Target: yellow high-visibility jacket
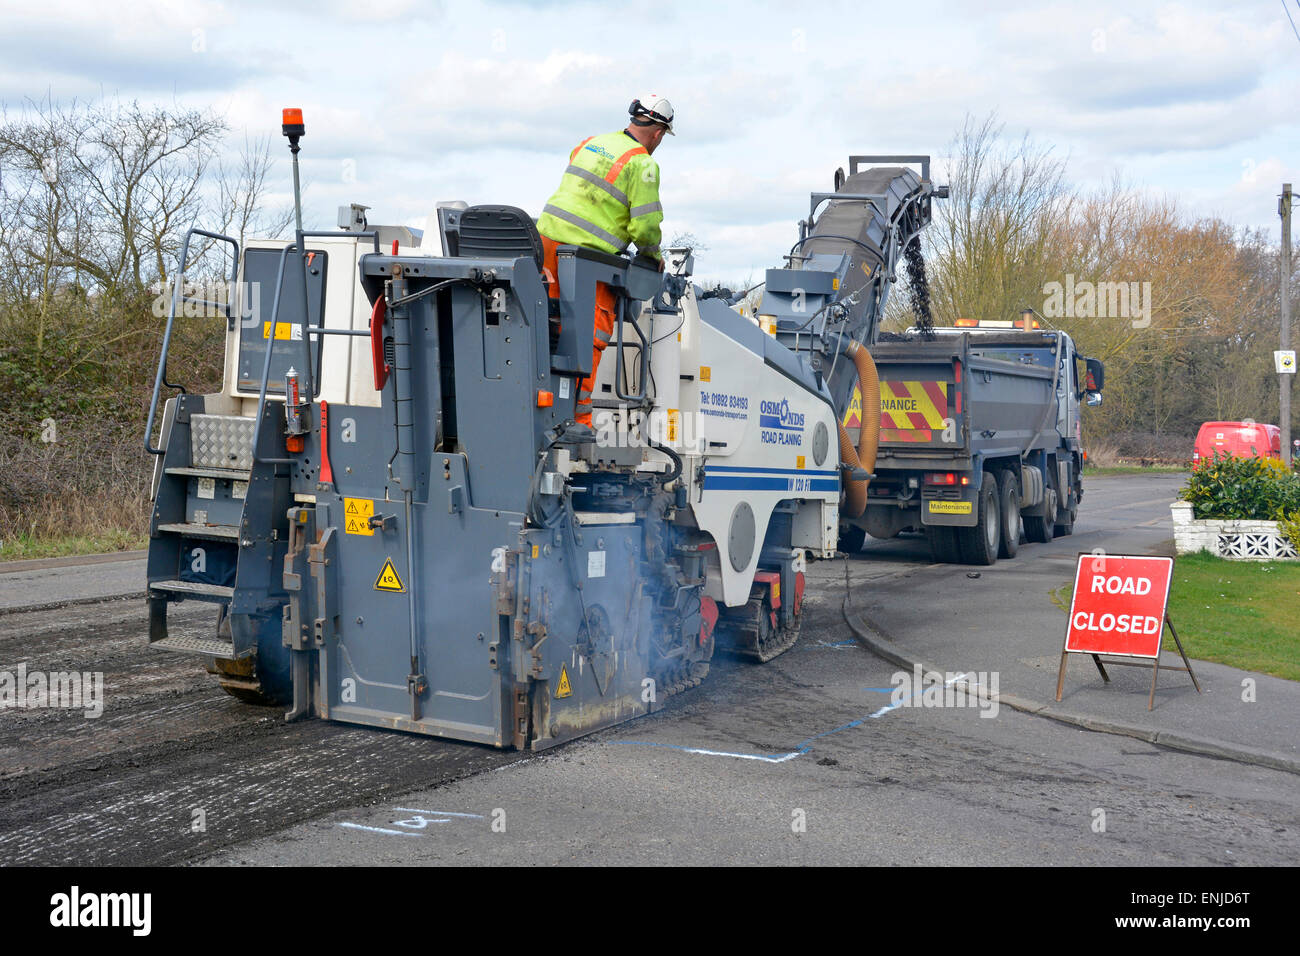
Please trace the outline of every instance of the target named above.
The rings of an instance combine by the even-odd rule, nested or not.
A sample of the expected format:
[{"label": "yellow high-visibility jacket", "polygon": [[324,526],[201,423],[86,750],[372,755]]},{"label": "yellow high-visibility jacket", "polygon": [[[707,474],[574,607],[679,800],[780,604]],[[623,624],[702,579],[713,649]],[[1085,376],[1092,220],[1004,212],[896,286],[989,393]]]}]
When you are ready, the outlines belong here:
[{"label": "yellow high-visibility jacket", "polygon": [[587,138],[573,150],[559,187],[546,204],[538,225],[540,233],[560,244],[570,244],[622,255],[634,242],[640,255],[660,260],[662,208],[659,198],[659,167],[642,145],[625,132],[620,131]]}]

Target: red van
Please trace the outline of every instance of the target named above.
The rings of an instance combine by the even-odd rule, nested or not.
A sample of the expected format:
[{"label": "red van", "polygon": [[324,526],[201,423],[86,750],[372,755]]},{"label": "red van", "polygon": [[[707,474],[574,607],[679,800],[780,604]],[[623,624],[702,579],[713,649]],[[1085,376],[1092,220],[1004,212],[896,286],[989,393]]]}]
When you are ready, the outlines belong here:
[{"label": "red van", "polygon": [[1231,422],[1206,422],[1201,426],[1197,436],[1192,457],[1193,469],[1200,461],[1211,459],[1216,454],[1243,457],[1268,457],[1281,458],[1281,439],[1280,428],[1275,425],[1250,422],[1235,421]]}]

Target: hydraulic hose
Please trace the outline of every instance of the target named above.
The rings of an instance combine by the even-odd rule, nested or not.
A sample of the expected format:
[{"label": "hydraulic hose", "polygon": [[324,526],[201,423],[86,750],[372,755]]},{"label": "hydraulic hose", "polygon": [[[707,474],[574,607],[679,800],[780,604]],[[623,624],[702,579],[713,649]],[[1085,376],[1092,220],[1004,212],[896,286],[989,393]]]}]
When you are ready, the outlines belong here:
[{"label": "hydraulic hose", "polygon": [[[880,428],[880,389],[877,369],[867,349],[852,340],[845,351],[856,367],[861,401],[861,421],[858,448],[854,448],[842,422],[837,422],[841,461],[843,466],[852,469],[860,468],[868,472],[874,471],[878,451]],[[869,479],[849,479],[845,481],[846,497],[844,512],[847,518],[858,518],[865,512]]]}]

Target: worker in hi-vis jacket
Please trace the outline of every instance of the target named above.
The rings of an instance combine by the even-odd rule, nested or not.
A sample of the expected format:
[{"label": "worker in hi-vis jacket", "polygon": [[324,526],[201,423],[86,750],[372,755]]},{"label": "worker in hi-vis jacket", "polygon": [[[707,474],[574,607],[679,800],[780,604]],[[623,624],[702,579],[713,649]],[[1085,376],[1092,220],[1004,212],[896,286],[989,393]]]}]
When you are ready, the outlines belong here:
[{"label": "worker in hi-vis jacket", "polygon": [[[557,277],[556,248],[561,245],[574,245],[614,254],[623,254],[634,243],[639,256],[653,258],[663,270],[663,260],[660,252],[662,211],[659,195],[659,167],[651,156],[666,134],[673,134],[674,111],[668,100],[653,94],[633,101],[629,107],[630,123],[624,130],[586,138],[573,149],[559,187],[546,204],[537,225],[543,241],[548,279]],[[601,355],[613,336],[616,313],[615,292],[606,283],[597,283],[592,374],[579,384],[576,421],[590,426],[592,390]],[[558,283],[550,282],[550,296],[559,297]]]}]

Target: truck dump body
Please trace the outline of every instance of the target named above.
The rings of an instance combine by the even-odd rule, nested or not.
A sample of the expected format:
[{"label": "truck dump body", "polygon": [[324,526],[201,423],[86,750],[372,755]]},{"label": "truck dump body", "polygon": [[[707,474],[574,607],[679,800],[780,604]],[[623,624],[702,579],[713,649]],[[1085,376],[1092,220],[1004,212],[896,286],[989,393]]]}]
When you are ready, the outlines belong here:
[{"label": "truck dump body", "polygon": [[[1062,332],[972,331],[946,329],[927,339],[918,334],[891,336],[871,350],[880,385],[879,445],[865,513],[851,523],[845,547],[860,546],[863,532],[887,538],[909,530],[928,532],[936,559],[988,564],[998,556],[1014,557],[1021,531],[1021,518],[1031,541],[1070,533],[1082,492],[1077,355],[1072,340]],[[863,426],[861,401],[856,393],[842,421],[850,438],[856,440]]]},{"label": "truck dump body", "polygon": [[[985,336],[943,335],[931,341],[880,342],[871,350],[881,382],[881,430],[876,472],[882,474],[892,468],[969,468],[972,456],[1007,456],[1054,445],[1057,398],[1053,385],[1052,357],[1054,344],[1050,336],[1031,334],[992,340]],[[845,418],[845,428],[856,442],[861,424],[860,400],[853,401]]]}]

